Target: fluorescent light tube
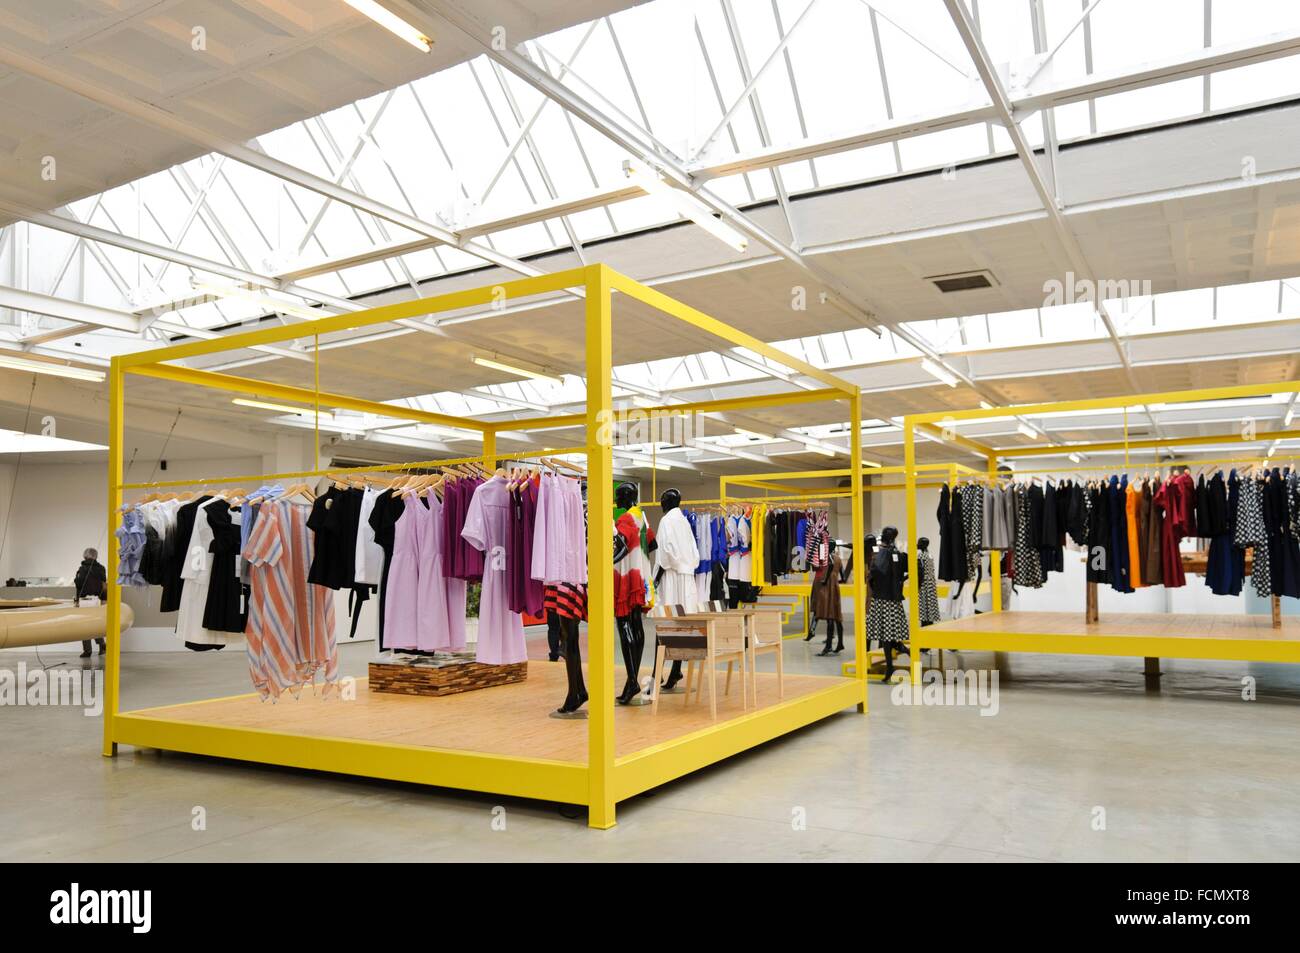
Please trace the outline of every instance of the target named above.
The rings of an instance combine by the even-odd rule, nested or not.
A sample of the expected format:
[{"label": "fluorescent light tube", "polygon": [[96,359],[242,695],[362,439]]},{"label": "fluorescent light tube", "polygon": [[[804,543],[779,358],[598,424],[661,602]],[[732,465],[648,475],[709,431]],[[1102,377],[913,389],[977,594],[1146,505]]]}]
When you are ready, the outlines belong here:
[{"label": "fluorescent light tube", "polygon": [[955,387],[958,383],[958,379],[949,371],[929,359],[923,358],[920,363],[921,368],[934,377],[950,387]]},{"label": "fluorescent light tube", "polygon": [[520,376],[551,382],[560,385],[564,384],[562,378],[553,374],[546,373],[539,369],[532,369],[490,358],[475,355],[471,358],[474,364]]},{"label": "fluorescent light tube", "polygon": [[403,40],[425,53],[431,52],[432,40],[419,30],[373,0],[344,0],[347,4]]},{"label": "fluorescent light tube", "polygon": [[738,427],[735,428],[736,434],[764,440],[773,440],[776,438],[772,435],[758,432]]},{"label": "fluorescent light tube", "polygon": [[329,316],[331,312],[314,309],[307,306],[286,301],[249,289],[233,285],[218,284],[196,280],[191,282],[193,289],[202,293],[220,297],[236,298],[249,301],[276,313],[291,314],[309,320],[317,320],[323,317]]},{"label": "fluorescent light tube", "polygon": [[[310,407],[298,407],[245,398],[234,398],[231,402],[236,405],[275,411],[283,413],[303,415],[314,414],[315,409]],[[328,411],[323,411],[320,416],[329,416]]]},{"label": "fluorescent light tube", "polygon": [[6,429],[0,429],[0,453],[24,453],[65,452],[108,449],[104,445]]},{"label": "fluorescent light tube", "polygon": [[693,221],[720,241],[739,252],[744,252],[748,246],[748,238],[715,217],[710,209],[687,193],[664,182],[657,173],[632,160],[624,160],[623,167],[625,175],[649,194],[657,196],[667,201],[682,215]]},{"label": "fluorescent light tube", "polygon": [[1080,454],[1074,453],[1069,453],[1068,458],[1073,462],[1077,464],[1082,462],[1083,458]]},{"label": "fluorescent light tube", "polygon": [[987,410],[994,410],[994,405],[986,400],[981,400],[979,403],[981,408]]},{"label": "fluorescent light tube", "polygon": [[0,367],[16,370],[85,381],[102,382],[105,378],[105,372],[68,365],[45,362],[7,355],[0,355]]},{"label": "fluorescent light tube", "polygon": [[1026,437],[1035,440],[1039,438],[1039,433],[1027,424],[1022,422],[1017,425],[1017,432]]}]

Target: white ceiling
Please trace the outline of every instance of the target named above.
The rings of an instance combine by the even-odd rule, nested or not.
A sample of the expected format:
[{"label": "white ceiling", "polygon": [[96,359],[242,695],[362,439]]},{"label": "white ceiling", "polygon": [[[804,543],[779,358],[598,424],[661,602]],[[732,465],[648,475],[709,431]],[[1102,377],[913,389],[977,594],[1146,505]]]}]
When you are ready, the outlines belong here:
[{"label": "white ceiling", "polygon": [[[143,102],[239,143],[464,61],[479,51],[454,30],[436,37],[432,52],[425,54],[402,42],[340,0],[6,0],[0,7],[0,155],[0,193],[45,211],[172,166],[209,151],[190,140],[127,117],[75,93],[26,74],[19,66],[35,61],[104,93]],[[476,10],[519,40],[547,33],[623,8],[627,0],[482,0]],[[41,175],[46,156],[55,158],[55,178]]]}]

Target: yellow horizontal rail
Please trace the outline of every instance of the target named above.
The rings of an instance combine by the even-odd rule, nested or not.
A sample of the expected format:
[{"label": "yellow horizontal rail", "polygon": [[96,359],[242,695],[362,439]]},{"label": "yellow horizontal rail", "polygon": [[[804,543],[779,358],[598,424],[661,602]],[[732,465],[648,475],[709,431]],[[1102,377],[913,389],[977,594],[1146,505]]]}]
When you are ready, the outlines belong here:
[{"label": "yellow horizontal rail", "polygon": [[1181,403],[1264,396],[1276,393],[1300,393],[1300,381],[1273,383],[1241,385],[1163,392],[1016,405],[987,409],[951,410],[908,415],[904,418],[915,424],[942,422],[947,419],[957,421],[974,419],[1011,417],[1085,410],[1116,409],[1152,404]]},{"label": "yellow horizontal rail", "polygon": [[339,394],[174,365],[136,365],[126,367],[126,372],[135,375],[266,398],[297,401],[311,405],[303,408],[304,413],[310,413],[316,407],[337,407],[374,415],[422,422],[482,432],[487,429],[483,423],[470,418],[464,418],[357,398]]},{"label": "yellow horizontal rail", "polygon": [[118,359],[122,367],[129,368],[291,340],[313,335],[321,335],[466,308],[575,288],[586,288],[587,268],[578,268],[544,275],[522,278],[490,285],[384,305],[366,310],[335,315],[304,323],[270,327],[212,339],[185,343],[163,348],[122,355]]},{"label": "yellow horizontal rail", "polygon": [[[118,489],[151,489],[218,484],[277,481],[341,476],[355,474],[435,468],[482,462],[482,454],[467,457],[351,467],[339,467],[302,471],[152,482],[121,483]],[[536,451],[522,451],[508,454],[493,454],[496,460],[519,460],[534,459],[541,455]],[[585,454],[585,447],[555,449],[545,452],[546,456],[565,454]]]},{"label": "yellow horizontal rail", "polygon": [[797,358],[757,338],[729,326],[718,320],[655,289],[639,283],[616,272],[611,272],[611,284],[613,288],[666,314],[679,319],[709,334],[754,352],[782,366],[798,372],[842,392],[842,396],[856,397],[858,393],[857,385]]},{"label": "yellow horizontal rail", "polygon": [[[633,422],[641,420],[664,419],[695,413],[707,413],[734,410],[748,410],[845,399],[843,394],[832,387],[810,391],[802,390],[771,394],[765,394],[632,409],[615,412],[615,420],[627,420]],[[486,429],[496,431],[528,431],[583,426],[587,424],[587,414],[580,413],[536,418],[523,418],[480,424]]]},{"label": "yellow horizontal rail", "polygon": [[1003,458],[1018,458],[1107,451],[1171,448],[1183,446],[1216,445],[1277,440],[1300,439],[1300,430],[1294,431],[1263,431],[1252,434],[1235,433],[1206,436],[1195,436],[1164,438],[1148,438],[1126,441],[1114,441],[1079,444],[1056,444],[1047,446],[999,448],[992,452]]}]

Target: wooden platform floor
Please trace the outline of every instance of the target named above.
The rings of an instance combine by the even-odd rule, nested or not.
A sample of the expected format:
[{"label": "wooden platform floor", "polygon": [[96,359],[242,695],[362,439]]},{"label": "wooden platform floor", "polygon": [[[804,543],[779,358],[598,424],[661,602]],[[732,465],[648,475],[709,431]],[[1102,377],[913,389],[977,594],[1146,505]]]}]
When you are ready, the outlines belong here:
[{"label": "wooden platform floor", "polygon": [[[412,697],[370,692],[364,678],[358,681],[355,701],[304,695],[296,700],[288,696],[273,705],[252,694],[128,712],[133,716],[324,737],[412,745],[586,763],[588,723],[584,720],[559,720],[548,716],[566,696],[567,686],[563,663],[531,661],[526,682],[441,697]],[[663,695],[657,716],[649,707],[615,706],[616,756],[628,755],[710,726],[707,685],[698,703],[686,703],[684,695]],[[786,674],[785,702],[845,683],[846,678]],[[721,695],[725,669],[719,669],[719,722],[756,711],[742,708],[738,672],[733,678],[731,695]],[[757,697],[762,708],[779,703],[775,674],[759,672]]]},{"label": "wooden platform floor", "polygon": [[1300,640],[1300,617],[1283,616],[1281,629],[1272,629],[1270,617],[1259,615],[1211,615],[1160,613],[1104,613],[1098,623],[1086,624],[1081,610],[1077,612],[1046,612],[1012,611],[980,614],[938,623],[922,630],[928,645],[930,633],[987,633],[994,632],[1089,636],[1288,640]]}]

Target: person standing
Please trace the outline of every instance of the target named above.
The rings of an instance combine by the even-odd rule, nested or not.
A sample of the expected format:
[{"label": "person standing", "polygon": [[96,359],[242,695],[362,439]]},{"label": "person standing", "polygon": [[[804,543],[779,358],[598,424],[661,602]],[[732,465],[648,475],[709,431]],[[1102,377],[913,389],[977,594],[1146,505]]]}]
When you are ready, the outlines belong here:
[{"label": "person standing", "polygon": [[[74,577],[75,595],[74,603],[78,604],[83,597],[93,597],[105,601],[107,594],[107,576],[105,566],[97,561],[97,549],[87,548],[83,553],[83,559]],[[91,654],[91,640],[83,640],[81,658],[89,658]],[[105,638],[101,637],[95,640],[101,655],[105,652],[106,643]]]}]

